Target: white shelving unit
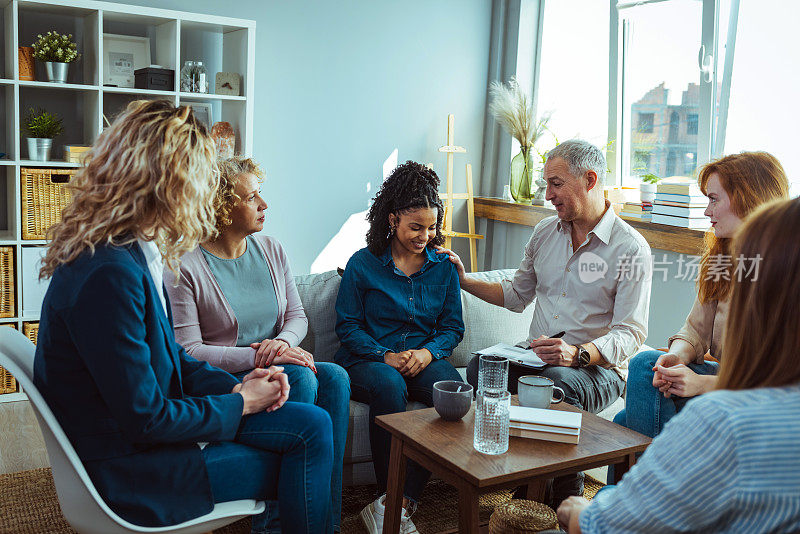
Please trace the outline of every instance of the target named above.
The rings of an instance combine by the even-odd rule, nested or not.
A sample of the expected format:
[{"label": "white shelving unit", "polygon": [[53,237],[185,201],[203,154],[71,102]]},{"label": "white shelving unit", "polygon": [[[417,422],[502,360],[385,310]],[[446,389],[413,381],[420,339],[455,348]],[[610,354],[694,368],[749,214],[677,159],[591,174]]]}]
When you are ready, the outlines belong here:
[{"label": "white shelving unit", "polygon": [[[110,121],[133,99],[165,99],[176,105],[209,104],[212,110],[211,122],[228,121],[237,133],[236,153],[252,154],[253,136],[255,21],[88,0],[0,0],[0,153],[7,153],[6,159],[0,159],[0,246],[13,246],[15,261],[15,317],[0,319],[0,324],[13,322],[21,332],[24,322],[37,321],[46,284],[38,282],[38,267],[31,259],[47,244],[44,240],[22,240],[20,169],[24,167],[43,168],[74,168],[78,165],[61,162],[63,144],[89,145],[102,133],[104,114]],[[103,86],[103,33],[148,37],[150,41],[151,62],[175,71],[175,85],[170,91]],[[51,30],[73,34],[82,58],[71,66],[67,83],[46,83],[42,66],[37,62],[36,81],[19,80],[18,46],[32,46],[37,34]],[[64,118],[65,133],[53,142],[52,162],[29,161],[24,133],[20,127],[28,107],[41,107]],[[242,96],[179,92],[179,73],[184,61],[204,61],[208,72],[209,90],[213,91],[215,74],[221,71],[241,73]],[[0,395],[0,403],[24,399],[24,393]]]}]

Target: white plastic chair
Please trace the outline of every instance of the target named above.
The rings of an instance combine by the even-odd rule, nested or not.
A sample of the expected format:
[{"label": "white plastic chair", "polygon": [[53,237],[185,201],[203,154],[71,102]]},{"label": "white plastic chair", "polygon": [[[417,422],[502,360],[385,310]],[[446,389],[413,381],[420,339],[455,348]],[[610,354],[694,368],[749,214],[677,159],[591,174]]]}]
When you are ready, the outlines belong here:
[{"label": "white plastic chair", "polygon": [[0,365],[14,376],[30,400],[41,429],[47,449],[61,510],[68,523],[79,533],[98,534],[162,533],[179,534],[190,534],[210,532],[248,516],[262,513],[266,507],[263,502],[252,500],[240,500],[216,504],[210,513],[182,523],[166,527],[143,527],[135,525],[121,518],[107,506],[98,493],[70,442],[33,382],[33,367],[35,347],[26,336],[12,328],[0,328]]}]

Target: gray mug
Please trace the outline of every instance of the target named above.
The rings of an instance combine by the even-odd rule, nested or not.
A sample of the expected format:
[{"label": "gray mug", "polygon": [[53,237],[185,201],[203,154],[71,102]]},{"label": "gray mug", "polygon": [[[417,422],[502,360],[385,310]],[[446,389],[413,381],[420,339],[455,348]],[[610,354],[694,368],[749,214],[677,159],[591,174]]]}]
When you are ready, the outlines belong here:
[{"label": "gray mug", "polygon": [[[549,408],[552,403],[558,403],[564,400],[565,395],[563,390],[559,387],[555,386],[553,381],[549,378],[535,375],[527,375],[518,378],[518,401],[520,406],[538,408]],[[554,392],[557,394],[555,397]]]}]

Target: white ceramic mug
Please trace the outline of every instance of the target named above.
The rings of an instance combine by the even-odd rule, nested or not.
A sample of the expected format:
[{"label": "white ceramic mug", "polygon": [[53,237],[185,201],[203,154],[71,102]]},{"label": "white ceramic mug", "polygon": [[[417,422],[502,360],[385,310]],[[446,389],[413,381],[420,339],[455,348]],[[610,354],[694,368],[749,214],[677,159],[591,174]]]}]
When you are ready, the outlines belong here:
[{"label": "white ceramic mug", "polygon": [[559,387],[555,386],[553,381],[549,378],[535,375],[528,375],[518,378],[518,399],[519,405],[524,407],[545,408],[549,408],[552,403],[558,403],[564,400],[565,395],[563,390]]}]

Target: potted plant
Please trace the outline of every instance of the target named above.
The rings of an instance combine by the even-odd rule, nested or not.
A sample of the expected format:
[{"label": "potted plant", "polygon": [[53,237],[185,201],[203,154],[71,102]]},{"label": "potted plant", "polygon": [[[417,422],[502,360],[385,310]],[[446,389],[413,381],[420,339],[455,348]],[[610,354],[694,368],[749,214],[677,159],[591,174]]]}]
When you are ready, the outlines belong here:
[{"label": "potted plant", "polygon": [[652,203],[654,201],[657,190],[657,185],[661,178],[651,173],[648,173],[641,176],[640,193],[640,201]]},{"label": "potted plant", "polygon": [[511,160],[510,187],[512,197],[516,202],[525,203],[531,203],[532,197],[533,176],[535,167],[533,155],[533,145],[545,129],[548,117],[544,118],[538,122],[534,122],[533,104],[529,102],[528,96],[520,87],[516,79],[512,77],[507,85],[495,81],[490,84],[490,94],[492,98],[490,109],[497,120],[509,134],[513,136],[520,143],[520,152]]},{"label": "potted plant", "polygon": [[69,64],[78,60],[80,56],[77,51],[77,47],[76,43],[72,41],[72,34],[64,35],[54,31],[50,31],[43,35],[41,34],[37,35],[37,40],[33,45],[33,52],[34,58],[45,63],[47,78],[49,82],[66,83]]},{"label": "potted plant", "polygon": [[35,109],[31,108],[26,115],[24,122],[24,126],[28,134],[28,152],[30,160],[39,161],[48,161],[52,145],[52,140],[63,132],[63,119],[42,109]]}]

